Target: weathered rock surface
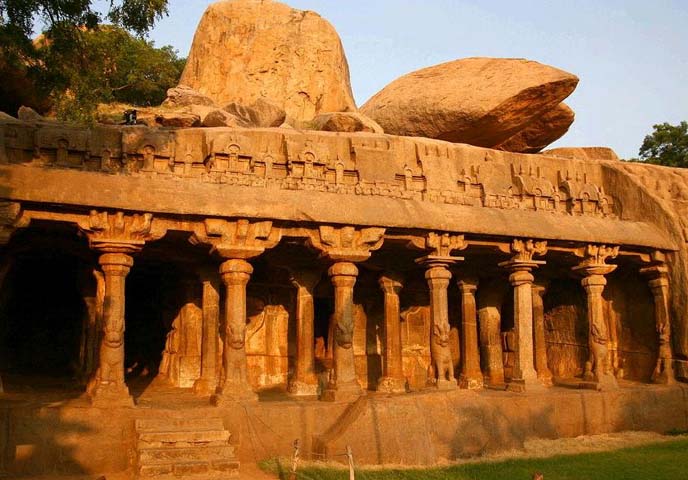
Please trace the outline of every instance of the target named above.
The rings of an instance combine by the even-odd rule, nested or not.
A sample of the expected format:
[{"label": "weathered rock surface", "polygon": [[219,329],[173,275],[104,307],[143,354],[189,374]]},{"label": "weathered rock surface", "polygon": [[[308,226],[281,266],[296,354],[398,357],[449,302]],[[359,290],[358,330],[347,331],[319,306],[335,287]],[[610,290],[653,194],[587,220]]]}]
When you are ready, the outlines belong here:
[{"label": "weathered rock surface", "polygon": [[326,113],[318,115],[311,123],[313,129],[316,130],[338,132],[359,132],[384,133],[383,128],[376,122],[363,114],[356,112],[334,112],[332,113]]},{"label": "weathered rock surface", "polygon": [[179,85],[179,86],[168,89],[166,99],[163,103],[163,105],[173,107],[180,107],[194,105],[213,106],[214,104],[213,100],[191,88],[184,85]]},{"label": "weathered rock surface", "polygon": [[285,121],[286,113],[283,109],[265,99],[259,98],[249,106],[242,105],[236,102],[232,102],[225,106],[224,110],[240,119],[247,125],[258,127],[278,127]]},{"label": "weathered rock surface", "polygon": [[284,109],[288,117],[301,121],[309,121],[321,112],[354,111],[356,107],[350,85],[348,64],[339,38],[332,25],[314,12],[295,10],[277,1],[236,0],[215,3],[209,6],[199,24],[180,84],[188,86],[209,97],[219,106],[233,102],[249,106],[261,97]]},{"label": "weathered rock surface", "polygon": [[168,127],[185,128],[201,126],[200,116],[192,113],[180,112],[172,112],[161,112],[155,115],[155,121],[157,125]]},{"label": "weathered rock surface", "polygon": [[601,160],[619,160],[618,156],[613,149],[606,147],[561,147],[542,151],[541,154],[546,155],[574,159]]},{"label": "weathered rock surface", "polygon": [[570,73],[536,62],[522,59],[482,58],[466,58],[422,69],[403,76],[388,85],[374,96],[361,108],[361,112],[375,120],[390,134],[425,137],[486,147],[495,147],[525,128],[535,119],[555,107],[574,90],[579,79]]},{"label": "weathered rock surface", "polygon": [[525,153],[536,153],[563,136],[568,130],[575,118],[575,114],[573,110],[565,104],[561,103],[553,109],[546,112],[541,116],[534,120],[519,132],[494,148],[507,151]]},{"label": "weathered rock surface", "polygon": [[4,112],[0,111],[0,122],[14,122],[18,121],[18,119]]},{"label": "weathered rock surface", "polygon": [[192,105],[186,108],[188,112],[199,116],[201,126],[206,127],[247,127],[249,125],[241,119],[222,109],[215,107],[199,105]]}]

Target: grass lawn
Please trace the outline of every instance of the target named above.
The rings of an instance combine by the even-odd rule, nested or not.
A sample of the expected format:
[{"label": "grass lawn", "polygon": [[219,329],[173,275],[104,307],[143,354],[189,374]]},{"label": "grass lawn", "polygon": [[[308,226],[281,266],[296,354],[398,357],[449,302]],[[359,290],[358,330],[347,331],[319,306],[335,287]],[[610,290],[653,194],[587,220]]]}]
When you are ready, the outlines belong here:
[{"label": "grass lawn", "polygon": [[[575,455],[563,455],[549,458],[509,460],[492,463],[476,463],[426,469],[356,469],[356,480],[490,480],[495,479],[506,480],[530,480],[535,471],[543,473],[545,480],[610,480],[614,479],[629,480],[678,480],[688,478],[688,439],[683,439],[606,452],[590,453]],[[348,480],[348,470],[315,466],[306,464],[300,471],[297,478],[305,480]],[[268,461],[260,466],[266,470],[274,472],[281,470],[275,461]],[[279,476],[285,480],[289,479],[288,462],[282,462],[283,474]]]}]

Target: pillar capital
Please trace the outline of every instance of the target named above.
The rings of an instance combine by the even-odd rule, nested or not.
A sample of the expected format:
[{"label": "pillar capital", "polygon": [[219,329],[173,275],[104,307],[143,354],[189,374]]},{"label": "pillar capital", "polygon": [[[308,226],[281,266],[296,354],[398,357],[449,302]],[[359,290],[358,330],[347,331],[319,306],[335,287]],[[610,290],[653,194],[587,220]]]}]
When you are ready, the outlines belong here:
[{"label": "pillar capital", "polygon": [[378,282],[380,287],[384,293],[389,294],[394,294],[398,295],[403,287],[403,276],[397,272],[386,272],[378,278]]},{"label": "pillar capital", "polygon": [[526,269],[521,269],[513,271],[509,276],[509,281],[512,286],[517,287],[521,285],[529,284],[532,286],[534,280],[534,276],[530,272],[530,268]]},{"label": "pillar capital", "polygon": [[223,280],[226,285],[238,285],[245,286],[248,282],[253,271],[251,264],[244,260],[240,259],[231,259],[222,263],[220,267],[220,274]]},{"label": "pillar capital", "polygon": [[367,260],[371,255],[372,251],[378,250],[383,245],[385,229],[376,227],[357,228],[353,226],[338,227],[326,225],[322,225],[308,232],[308,244],[320,252],[321,256],[336,262],[361,262]]},{"label": "pillar capital", "polygon": [[479,282],[478,278],[472,277],[463,277],[457,280],[457,284],[461,293],[464,294],[474,294],[477,290]]},{"label": "pillar capital", "polygon": [[[602,289],[607,285],[607,281],[604,274],[599,273],[595,273],[584,277],[581,281],[582,286],[587,290],[590,289]],[[610,267],[614,267],[609,270],[609,272],[613,271],[615,268],[615,266],[608,266]]]},{"label": "pillar capital", "polygon": [[161,223],[155,222],[151,213],[137,213],[131,214],[120,211],[113,213],[102,211],[92,210],[89,215],[78,223],[78,227],[87,237],[91,248],[107,253],[135,253],[141,250],[147,241],[159,239],[166,234],[166,229]]},{"label": "pillar capital", "polygon": [[195,225],[194,232],[189,241],[193,244],[211,245],[211,252],[217,252],[221,257],[231,259],[241,259],[246,260],[260,255],[267,249],[272,248],[278,244],[282,237],[282,229],[273,226],[273,221],[251,221],[247,219],[240,219],[231,221],[222,219],[207,219]]}]

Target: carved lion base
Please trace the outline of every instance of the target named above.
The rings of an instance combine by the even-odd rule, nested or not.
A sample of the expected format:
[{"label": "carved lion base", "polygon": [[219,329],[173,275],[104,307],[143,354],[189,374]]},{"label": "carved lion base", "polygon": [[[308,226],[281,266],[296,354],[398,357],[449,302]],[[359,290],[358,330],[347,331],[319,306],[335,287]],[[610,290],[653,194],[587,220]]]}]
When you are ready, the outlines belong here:
[{"label": "carved lion base", "polygon": [[377,391],[384,393],[404,393],[407,391],[406,384],[406,380],[403,378],[386,377],[382,377],[378,382]]},{"label": "carved lion base", "polygon": [[604,391],[617,390],[619,387],[616,378],[611,374],[604,374],[599,376],[599,378],[594,378],[591,380],[585,379],[579,384],[579,388],[581,388],[599,391]]}]

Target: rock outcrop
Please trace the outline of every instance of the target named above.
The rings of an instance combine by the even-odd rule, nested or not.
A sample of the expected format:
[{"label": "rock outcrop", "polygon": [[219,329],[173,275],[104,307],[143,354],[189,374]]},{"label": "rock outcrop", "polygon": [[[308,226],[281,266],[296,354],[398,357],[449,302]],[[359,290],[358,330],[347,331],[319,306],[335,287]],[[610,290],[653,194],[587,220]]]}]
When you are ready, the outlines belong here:
[{"label": "rock outcrop", "polygon": [[338,132],[357,132],[384,133],[382,127],[373,120],[363,114],[356,112],[335,112],[333,113],[326,113],[318,115],[312,122],[311,125],[314,130]]},{"label": "rock outcrop", "polygon": [[618,156],[614,150],[608,147],[562,147],[547,150],[540,152],[544,155],[573,159],[600,160],[619,160]]},{"label": "rock outcrop", "polygon": [[424,137],[485,147],[494,147],[506,141],[559,104],[574,91],[579,79],[570,73],[536,62],[522,59],[478,58],[466,58],[422,69],[403,76],[388,85],[374,96],[361,108],[361,112],[370,117],[381,125],[387,133],[399,135]]},{"label": "rock outcrop", "polygon": [[215,3],[209,6],[200,21],[180,84],[188,86],[209,97],[218,105],[236,102],[242,105],[250,105],[261,97],[285,110],[288,117],[297,121],[309,121],[322,112],[356,111],[350,84],[348,64],[339,38],[333,26],[314,12],[297,10],[280,3],[267,0],[235,0]]},{"label": "rock outcrop", "polygon": [[563,136],[568,130],[575,118],[575,112],[567,105],[562,103],[552,109],[547,111],[539,117],[534,120],[522,130],[502,143],[494,147],[500,150],[523,153],[536,153]]},{"label": "rock outcrop", "polygon": [[197,91],[185,85],[180,85],[167,90],[167,97],[163,104],[164,106],[175,107],[180,107],[194,105],[209,106],[213,106],[214,104],[213,100]]}]

